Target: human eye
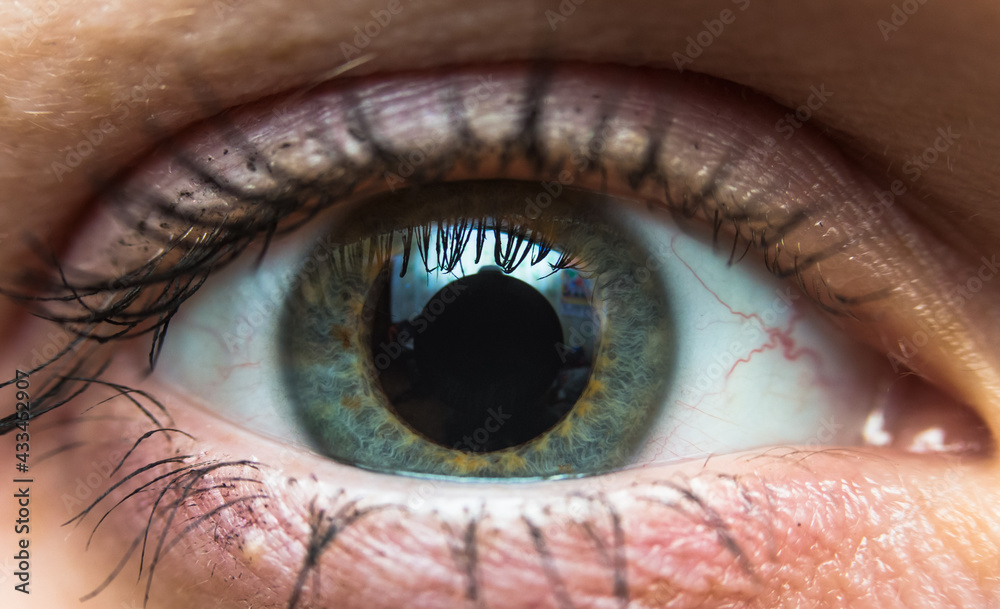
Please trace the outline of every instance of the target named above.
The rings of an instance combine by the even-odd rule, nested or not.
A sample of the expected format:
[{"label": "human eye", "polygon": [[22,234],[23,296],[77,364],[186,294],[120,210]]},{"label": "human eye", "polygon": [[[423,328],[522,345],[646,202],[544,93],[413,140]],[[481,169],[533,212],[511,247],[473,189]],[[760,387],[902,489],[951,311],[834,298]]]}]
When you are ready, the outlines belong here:
[{"label": "human eye", "polygon": [[[291,596],[279,583],[303,574],[300,607],[329,598],[378,606],[425,604],[500,606],[545,597],[539,604],[587,606],[615,593],[639,607],[689,603],[844,606],[987,606],[997,597],[990,578],[996,555],[993,459],[916,457],[885,450],[818,451],[810,444],[790,454],[765,451],[628,471],[597,477],[514,486],[477,483],[475,490],[396,476],[388,489],[376,487],[370,474],[316,461],[200,410],[168,388],[154,391],[181,432],[158,432],[142,420],[118,434],[114,416],[135,422],[136,405],[99,404],[97,387],[33,427],[59,448],[37,471],[54,472],[36,485],[33,517],[31,606],[70,606],[109,577],[157,499],[171,519],[150,593],[150,605],[287,606]],[[884,40],[875,22],[894,19],[888,7],[777,2],[750,6],[687,67],[755,86],[795,110],[821,82],[837,94],[793,138],[824,126],[874,180],[880,192],[892,195],[890,174],[904,179],[909,195],[895,198],[891,207],[924,220],[931,247],[871,258],[873,271],[890,270],[909,259],[915,276],[888,283],[913,288],[907,297],[881,301],[887,310],[855,326],[878,354],[892,351],[895,366],[912,366],[939,384],[944,395],[903,391],[912,430],[944,426],[943,402],[964,400],[992,424],[996,420],[991,282],[987,281],[995,224],[992,210],[993,113],[966,96],[990,90],[993,74],[987,9],[959,1],[944,9],[901,2],[904,25]],[[129,116],[83,165],[55,187],[45,171],[32,171],[34,157],[46,168],[86,135],[82,125],[98,126],[109,93],[142,81],[149,59],[167,51],[186,76],[202,73],[230,106],[325,73],[377,5],[264,5],[224,1],[198,10],[116,9],[49,3],[23,32],[14,18],[15,54],[0,54],[5,89],[0,180],[6,193],[0,247],[5,272],[35,258],[10,254],[26,232],[60,248],[68,239],[69,202],[128,160],[152,132],[218,111],[174,73],[157,92],[116,108]],[[535,55],[539,39],[557,57],[668,65],[718,14],[709,4],[576,5],[572,16],[551,26],[541,5],[521,14],[522,4],[499,2],[497,10],[475,15],[412,5],[365,48],[374,71]],[[112,513],[84,553],[86,525],[67,536],[60,524],[111,486],[107,475],[125,454],[112,452],[152,429],[123,467],[152,465],[146,450],[166,436],[195,455],[157,450],[162,468],[199,464],[171,498],[146,487]],[[5,348],[10,370],[67,339],[54,327],[24,330]],[[138,606],[149,574],[149,560],[136,591],[134,562],[89,604]],[[722,551],[714,563],[696,549],[727,547],[730,540],[747,554],[758,578],[737,592],[744,571],[732,568],[736,554]],[[919,157],[949,123],[963,138],[927,167]],[[373,503],[423,499],[415,521],[367,510]],[[937,327],[923,320],[948,300],[957,323]],[[16,567],[8,558],[0,566],[6,603]],[[269,471],[212,468],[205,459],[229,466],[242,461]],[[954,55],[959,69],[939,70],[941,48]],[[3,307],[5,333],[25,320]],[[178,327],[171,329],[161,364],[178,345]],[[212,277],[220,285],[224,273],[251,265],[244,257]],[[969,439],[970,421],[951,421],[955,434]],[[733,271],[746,274],[757,264],[750,253]],[[156,556],[157,529],[153,528],[146,557]],[[805,502],[791,499],[794,490],[813,489]],[[292,485],[295,501],[273,501]],[[73,43],[41,28],[55,24]],[[409,594],[415,589],[447,591],[438,596]],[[898,167],[921,168],[917,182]],[[92,44],[104,21],[105,46]],[[196,478],[186,504],[175,501]],[[276,538],[289,542],[277,550],[263,542]],[[138,388],[164,379],[132,379]],[[152,417],[164,413],[142,398]],[[130,26],[113,27],[124,11]],[[313,570],[302,557],[320,555]],[[269,501],[239,483],[258,486]],[[103,380],[123,380],[120,368]],[[69,366],[60,375],[85,375]],[[135,356],[138,371],[149,354]],[[734,481],[728,491],[715,477]],[[351,505],[361,490],[367,501]]]},{"label": "human eye", "polygon": [[[748,248],[789,279],[846,333],[883,351],[885,336],[895,336],[918,323],[895,303],[917,299],[934,285],[914,269],[923,259],[882,262],[933,241],[895,209],[878,204],[865,181],[815,135],[803,132],[791,147],[768,140],[776,117],[763,101],[728,98],[717,85],[656,73],[582,67],[497,67],[337,83],[283,105],[281,99],[232,112],[174,140],[108,193],[94,220],[63,258],[62,273],[43,309],[73,334],[102,337],[116,351],[63,341],[83,358],[56,358],[56,402],[89,385],[90,399],[78,398],[61,414],[68,452],[106,476],[92,498],[63,493],[67,521],[79,517],[106,547],[111,565],[146,564],[141,594],[161,599],[160,577],[194,577],[210,564],[233,598],[263,594],[270,605],[323,605],[331,601],[396,606],[404,601],[388,593],[439,595],[503,607],[503,588],[526,586],[513,603],[576,602],[582,596],[701,603],[704,583],[734,572],[735,583],[720,587],[711,601],[775,594],[757,580],[782,563],[761,539],[781,531],[787,544],[811,543],[846,523],[799,522],[804,505],[865,504],[894,486],[903,452],[887,462],[857,463],[870,453],[859,448],[832,452],[809,447],[818,427],[779,444],[793,446],[733,455],[717,454],[761,447],[760,441],[685,455],[698,460],[640,459],[604,471],[533,472],[535,479],[582,473],[579,479],[475,484],[370,473],[347,465],[353,456],[336,455],[339,464],[263,436],[282,420],[257,421],[259,434],[218,419],[185,402],[198,401],[201,385],[180,375],[177,365],[219,368],[219,377],[276,365],[264,359],[192,359],[232,328],[242,312],[219,316],[206,330],[186,309],[210,307],[240,274],[256,277],[271,259],[265,254],[255,275],[254,262],[264,249],[245,251],[254,239],[280,259],[282,249],[351,198],[355,208],[326,224],[376,240],[389,226],[404,229],[456,218],[483,199],[490,212],[473,218],[520,218],[510,233],[526,235],[531,228],[546,227],[540,242],[578,252],[581,272],[604,263],[603,257],[574,245],[589,238],[607,244],[609,236],[570,238],[557,222],[532,225],[524,194],[552,184],[571,165],[574,140],[590,143],[603,119],[610,143],[565,185],[566,204],[545,205],[540,216],[615,227],[613,215],[596,222],[588,214],[584,192],[601,194],[595,206],[654,203],[719,236],[721,268]],[[974,402],[976,385],[926,355],[939,346],[923,343],[922,353],[902,353],[907,366]],[[972,460],[988,439],[967,430],[978,422],[964,420],[943,438]],[[397,182],[387,174],[418,147],[424,153],[424,174]],[[393,577],[400,559],[425,563],[431,576],[401,586]],[[713,249],[679,258],[671,264],[697,278]],[[392,258],[336,246],[329,259],[357,252],[371,274]],[[750,260],[729,267],[730,278],[701,286],[710,295],[749,272]],[[459,121],[491,73],[498,90]],[[810,360],[795,362],[787,348],[769,354],[784,366],[816,372]],[[796,337],[789,318],[772,324],[736,324],[765,335],[777,326],[789,330],[785,339]],[[150,342],[165,369],[146,380]],[[754,400],[724,392],[721,405],[754,408]],[[533,139],[521,137],[531,108],[540,108]],[[439,267],[443,258],[411,254],[413,266]],[[204,279],[207,304],[185,300]],[[138,344],[118,341],[116,333],[137,334],[151,339]],[[868,411],[847,415],[856,437]],[[233,273],[215,282],[215,269],[232,259]],[[789,408],[801,409],[804,389],[790,391]],[[367,470],[413,471],[368,460]],[[853,489],[833,491],[831,480],[853,479]],[[290,287],[310,291],[324,281],[310,278]],[[933,414],[916,431],[943,427]],[[655,550],[665,537],[681,544],[672,550]],[[209,402],[223,402],[234,387],[223,387]],[[588,584],[582,574],[593,568],[604,578]],[[940,310],[942,326],[956,319],[952,309]],[[707,326],[732,324],[732,319],[701,319]],[[289,565],[272,558],[291,546]],[[815,340],[814,349],[829,349],[829,335]],[[842,401],[822,405],[844,417]],[[697,385],[698,366],[680,384]],[[494,199],[514,199],[515,215]],[[879,393],[859,379],[859,395]],[[672,129],[650,129],[670,115]],[[849,375],[860,359],[834,369]],[[359,132],[357,108],[369,108]],[[448,213],[447,196],[464,202]],[[192,593],[210,599],[212,584]],[[885,505],[870,508],[892,522]],[[625,266],[630,275],[646,249]],[[611,100],[594,91],[622,91]],[[859,359],[856,347],[837,348]],[[341,239],[337,246],[351,246],[357,239]]]}]

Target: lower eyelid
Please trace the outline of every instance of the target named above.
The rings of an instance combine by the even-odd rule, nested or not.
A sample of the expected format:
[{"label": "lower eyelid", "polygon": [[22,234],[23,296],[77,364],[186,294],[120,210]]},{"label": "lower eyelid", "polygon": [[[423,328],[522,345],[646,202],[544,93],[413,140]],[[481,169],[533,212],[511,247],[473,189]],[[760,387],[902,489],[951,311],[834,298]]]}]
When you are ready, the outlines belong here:
[{"label": "lower eyelid", "polygon": [[[253,453],[257,466],[234,465],[218,468],[191,485],[195,492],[169,494],[151,531],[146,567],[156,566],[151,598],[170,603],[175,592],[169,582],[202,582],[208,571],[227,599],[254,597],[255,606],[285,606],[298,588],[300,607],[328,606],[332,598],[340,608],[450,607],[469,604],[487,607],[618,606],[624,596],[640,606],[721,607],[742,601],[770,607],[798,603],[881,607],[903,599],[907,607],[986,606],[998,591],[989,585],[991,571],[977,569],[977,546],[994,498],[987,493],[968,494],[979,482],[973,466],[923,459],[882,451],[773,449],[762,454],[726,456],[678,467],[631,470],[630,474],[524,485],[467,484],[386,476],[334,464],[213,421],[211,416],[166,398],[180,428],[200,430],[196,443],[174,438],[173,450],[200,452],[196,464],[238,462]],[[78,462],[102,463],[111,450],[123,455],[136,434],[120,434],[138,423],[128,414],[119,423],[97,420],[67,427],[67,438],[108,438],[74,454]],[[115,564],[132,538],[145,530],[153,497],[140,495],[127,501],[104,526],[123,536],[105,564]],[[165,456],[163,439],[141,445],[120,474]],[[169,521],[161,557],[153,554],[173,505],[180,506]],[[925,582],[912,597],[900,580]],[[958,522],[950,500],[961,497],[963,508]],[[98,511],[78,534],[88,535]]]}]

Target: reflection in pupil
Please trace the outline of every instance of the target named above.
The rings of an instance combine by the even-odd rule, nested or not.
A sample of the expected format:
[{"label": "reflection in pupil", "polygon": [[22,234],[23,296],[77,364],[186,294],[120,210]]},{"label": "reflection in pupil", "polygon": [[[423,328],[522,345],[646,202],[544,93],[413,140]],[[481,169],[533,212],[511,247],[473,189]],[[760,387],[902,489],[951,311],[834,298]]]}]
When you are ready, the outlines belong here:
[{"label": "reflection in pupil", "polygon": [[[373,289],[375,316],[371,319],[372,355],[382,388],[399,418],[414,430],[436,444],[474,454],[499,450],[528,442],[554,427],[572,408],[588,382],[595,345],[594,311],[578,294],[567,293],[567,286],[582,286],[582,278],[571,268],[530,283],[506,274],[493,265],[479,265],[478,272],[454,280],[437,289],[442,280],[455,276],[432,273],[422,280],[408,276],[402,280],[389,263]],[[587,329],[588,341],[565,341],[566,333],[581,337],[581,325]],[[429,288],[437,288],[428,299]]]}]

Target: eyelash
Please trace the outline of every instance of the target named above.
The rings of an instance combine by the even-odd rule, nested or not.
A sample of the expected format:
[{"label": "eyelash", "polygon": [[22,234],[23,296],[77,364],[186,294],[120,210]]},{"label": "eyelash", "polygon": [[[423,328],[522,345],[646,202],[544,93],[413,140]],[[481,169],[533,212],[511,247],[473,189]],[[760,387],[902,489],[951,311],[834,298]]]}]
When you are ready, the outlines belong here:
[{"label": "eyelash", "polygon": [[[175,203],[146,190],[137,196],[163,214],[171,226],[181,226],[180,237],[165,242],[163,252],[112,280],[72,282],[54,255],[45,258],[49,265],[45,276],[57,278],[50,284],[26,279],[18,289],[6,289],[2,292],[35,306],[37,315],[61,326],[76,338],[55,356],[29,372],[34,373],[54,367],[52,376],[36,399],[32,420],[73,401],[92,386],[105,386],[130,400],[157,429],[137,440],[135,447],[155,432],[171,432],[168,410],[149,393],[103,380],[109,358],[92,367],[84,362],[103,345],[150,334],[149,368],[154,368],[172,318],[214,272],[241,256],[263,238],[259,256],[262,260],[274,238],[292,233],[329,208],[359,192],[366,179],[376,176],[413,150],[391,150],[379,142],[379,135],[364,115],[364,98],[352,99],[356,123],[351,136],[371,149],[374,162],[341,182],[339,189],[317,193],[318,185],[284,182],[271,193],[253,194],[232,185],[183,152],[176,138],[163,144],[173,160],[251,210],[243,220],[226,217],[215,223],[185,212]],[[788,233],[810,218],[805,210],[773,227],[768,218],[745,214],[737,204],[723,209],[713,203],[714,189],[734,160],[727,158],[714,169],[701,190],[688,192],[678,202],[671,199],[667,175],[659,173],[652,161],[627,175],[627,184],[637,195],[645,182],[655,182],[665,195],[657,204],[665,211],[686,218],[703,217],[709,222],[716,243],[727,228],[732,234],[729,263],[739,263],[753,247],[763,251],[768,269],[778,277],[793,279],[805,288],[804,272],[823,260],[821,253],[785,268],[779,263],[781,243]],[[549,67],[540,65],[528,80],[528,103],[520,110],[520,130],[505,143],[499,155],[502,169],[515,157],[530,161],[539,180],[557,173],[565,159],[550,158],[542,145],[540,104]],[[159,499],[172,487],[184,486],[181,502],[209,470],[256,465],[245,461],[192,463],[167,474],[171,481]],[[411,187],[440,180],[461,163],[461,151],[451,149],[439,155],[445,162],[437,166],[430,162],[420,165],[406,182]],[[818,303],[833,314],[852,315],[851,306],[885,296],[881,292],[852,297],[828,293],[831,304]],[[608,174],[600,153],[587,158],[582,173]],[[482,147],[470,133],[463,114],[457,120],[467,151]],[[644,157],[652,158],[664,129],[653,129]],[[248,140],[237,145],[253,164],[260,154]],[[113,199],[115,195],[135,196],[115,181],[103,194]],[[164,541],[161,537],[148,572],[147,601],[152,577]],[[0,436],[16,428],[16,415],[0,421]],[[223,115],[214,120],[229,134],[235,131]],[[72,520],[80,519],[100,504],[101,496]],[[604,116],[601,124],[592,125],[596,135],[611,117]],[[158,230],[149,226],[139,230],[155,238]],[[83,345],[94,345],[66,360]],[[121,572],[124,560],[106,583]]]},{"label": "eyelash", "polygon": [[[319,194],[308,184],[284,183],[273,193],[258,195],[227,183],[180,150],[175,139],[167,139],[162,146],[172,151],[173,159],[208,184],[250,208],[246,220],[235,220],[227,216],[216,222],[204,222],[196,215],[182,213],[177,203],[165,200],[148,191],[137,194],[179,226],[186,226],[179,239],[166,243],[162,253],[112,280],[71,283],[54,255],[48,256],[50,268],[39,276],[58,277],[58,283],[42,284],[25,279],[20,289],[2,289],[3,294],[36,305],[36,315],[58,324],[76,336],[67,352],[84,340],[102,344],[152,333],[148,364],[154,368],[172,317],[214,272],[240,256],[263,235],[262,260],[273,238],[292,232],[328,208],[351,196],[368,177],[390,170],[392,163],[420,150],[391,150],[380,141],[363,109],[365,100],[348,94],[353,110],[348,112],[351,138],[370,147],[375,162],[344,181],[336,192]],[[753,246],[762,251],[767,268],[780,279],[793,278],[804,289],[803,272],[839,250],[817,252],[783,269],[779,261],[783,236],[809,218],[806,211],[799,212],[777,226],[766,225],[769,219],[711,205],[714,189],[729,168],[729,157],[718,165],[702,190],[683,194],[681,202],[671,201],[667,176],[658,173],[653,160],[665,127],[653,125],[644,155],[645,165],[627,174],[628,185],[635,192],[649,179],[663,189],[664,200],[655,204],[686,219],[702,214],[711,224],[715,243],[727,225],[733,234],[729,263],[740,262]],[[563,160],[547,158],[538,129],[543,120],[540,107],[550,69],[546,64],[538,64],[528,78],[526,103],[520,114],[521,129],[504,143],[500,159],[501,170],[519,153],[532,164],[539,179],[554,173],[548,166]],[[432,162],[416,166],[406,185],[414,187],[439,180],[459,164],[460,151],[441,153],[445,163],[435,167]],[[851,316],[850,307],[884,297],[884,292],[848,298],[831,292],[827,295],[833,304],[817,303],[829,313]],[[479,150],[482,146],[471,133],[463,104],[455,104],[455,119],[467,150]],[[580,173],[600,171],[606,181],[601,152],[584,157]],[[242,142],[251,172],[261,155],[248,141]],[[224,114],[216,119],[230,138],[234,132]],[[593,126],[595,136],[605,128],[613,113],[602,116],[600,124]],[[50,305],[62,306],[71,302],[75,309],[64,313],[45,308]],[[0,436],[13,428],[11,418],[0,421]],[[39,372],[64,356],[63,352],[30,372]],[[113,194],[121,183],[113,182],[103,194]],[[202,230],[193,245],[187,243],[192,232]],[[101,299],[108,303],[96,307],[88,299]],[[270,173],[281,179],[281,171],[268,167]],[[155,232],[140,224],[139,233]],[[177,260],[165,264],[172,254]]]}]

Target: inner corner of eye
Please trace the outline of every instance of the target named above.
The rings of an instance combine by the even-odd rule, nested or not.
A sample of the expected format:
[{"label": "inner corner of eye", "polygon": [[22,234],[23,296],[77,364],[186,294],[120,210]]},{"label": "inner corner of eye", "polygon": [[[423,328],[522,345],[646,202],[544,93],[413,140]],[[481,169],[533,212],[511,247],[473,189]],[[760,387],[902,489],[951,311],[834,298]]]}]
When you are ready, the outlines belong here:
[{"label": "inner corner of eye", "polygon": [[912,372],[905,371],[886,388],[883,401],[868,416],[863,429],[865,444],[881,447],[889,447],[914,454],[944,454],[969,458],[985,458],[996,453],[996,442],[988,425],[976,410]]},{"label": "inner corner of eye", "polygon": [[772,276],[728,264],[705,235],[688,234],[670,222],[590,192],[569,191],[541,215],[525,214],[524,202],[541,187],[538,182],[472,181],[424,185],[361,199],[315,239],[278,244],[266,259],[243,260],[212,279],[190,308],[179,314],[160,362],[168,377],[234,420],[251,421],[272,436],[304,442],[337,462],[382,472],[476,478],[548,478],[602,473],[643,463],[660,463],[780,444],[865,444],[866,423],[880,406],[890,370],[872,361],[872,353],[841,335]]}]

